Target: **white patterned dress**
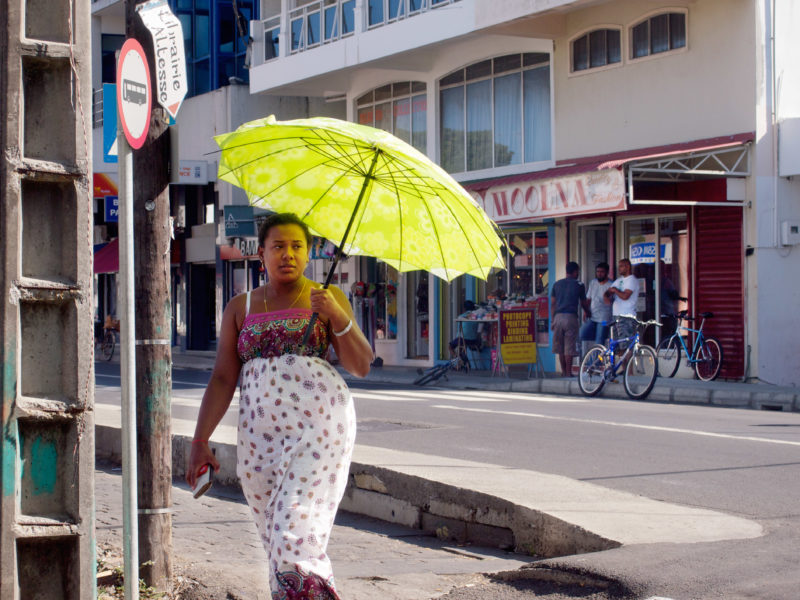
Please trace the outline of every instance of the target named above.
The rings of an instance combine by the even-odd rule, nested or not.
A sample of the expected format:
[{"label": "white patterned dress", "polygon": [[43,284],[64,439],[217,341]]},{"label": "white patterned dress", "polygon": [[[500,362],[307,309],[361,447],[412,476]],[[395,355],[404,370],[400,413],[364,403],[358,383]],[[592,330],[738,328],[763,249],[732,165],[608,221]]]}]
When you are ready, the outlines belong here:
[{"label": "white patterned dress", "polygon": [[326,550],[336,511],[345,490],[355,438],[355,415],[352,398],[343,379],[325,358],[329,344],[326,327],[318,321],[301,356],[300,343],[311,317],[310,309],[292,309],[267,313],[249,314],[249,293],[247,300],[248,312],[239,335],[237,350],[243,364],[238,433],[237,473],[269,559],[272,600],[337,600],[331,566]]}]

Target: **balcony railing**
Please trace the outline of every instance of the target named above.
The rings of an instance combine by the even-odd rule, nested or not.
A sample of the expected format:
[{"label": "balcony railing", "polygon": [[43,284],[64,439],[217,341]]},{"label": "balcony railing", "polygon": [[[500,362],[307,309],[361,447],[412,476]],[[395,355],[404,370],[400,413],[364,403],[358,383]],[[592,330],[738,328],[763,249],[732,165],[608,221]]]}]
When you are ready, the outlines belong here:
[{"label": "balcony railing", "polygon": [[296,54],[353,35],[359,31],[371,30],[415,16],[443,6],[454,4],[461,0],[317,0],[291,10],[285,16],[283,27],[285,31],[285,40],[281,41],[282,14],[251,23],[254,40],[263,47],[263,52],[256,52],[256,60],[260,59],[258,64],[286,55]]}]

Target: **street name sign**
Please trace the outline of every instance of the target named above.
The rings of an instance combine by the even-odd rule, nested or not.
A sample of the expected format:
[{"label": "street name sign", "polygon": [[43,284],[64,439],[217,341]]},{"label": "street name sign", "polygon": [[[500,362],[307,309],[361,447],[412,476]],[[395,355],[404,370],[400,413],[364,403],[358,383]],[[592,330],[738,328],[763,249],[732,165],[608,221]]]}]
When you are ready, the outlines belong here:
[{"label": "street name sign", "polygon": [[183,32],[179,19],[173,14],[165,0],[152,0],[143,4],[137,5],[136,9],[144,24],[152,35],[155,55],[154,62],[156,73],[156,99],[174,120],[187,92],[187,79]]},{"label": "street name sign", "polygon": [[152,99],[151,95],[150,74],[146,56],[140,43],[132,38],[128,38],[122,46],[117,65],[117,102],[120,121],[126,138],[132,149],[141,149],[147,136],[150,119]]}]

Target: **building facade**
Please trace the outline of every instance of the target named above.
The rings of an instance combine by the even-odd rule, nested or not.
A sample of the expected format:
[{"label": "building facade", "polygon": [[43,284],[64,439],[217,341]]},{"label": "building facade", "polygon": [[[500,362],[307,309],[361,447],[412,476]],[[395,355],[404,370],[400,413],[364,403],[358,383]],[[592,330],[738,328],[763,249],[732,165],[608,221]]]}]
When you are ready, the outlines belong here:
[{"label": "building facade", "polygon": [[[485,300],[497,289],[537,302],[540,350],[550,371],[548,296],[550,284],[563,276],[566,261],[577,260],[588,283],[597,263],[630,258],[640,282],[639,316],[651,318],[673,309],[715,313],[705,329],[722,340],[725,355],[723,378],[754,378],[778,384],[799,384],[795,360],[797,319],[785,304],[798,298],[800,186],[794,179],[798,171],[797,100],[800,76],[791,58],[798,48],[792,33],[800,13],[791,1],[766,0],[485,2],[478,0],[278,0],[260,3],[261,19],[250,24],[254,40],[249,84],[252,95],[296,95],[344,100],[347,119],[387,129],[426,152],[463,184],[503,228],[512,249],[507,269],[485,283],[464,277],[449,286],[422,273],[398,274],[368,258],[354,261],[354,277],[377,288],[375,350],[388,364],[427,364],[445,356],[463,299]],[[648,331],[648,340],[655,344],[663,333]]]},{"label": "building facade", "polygon": [[[226,207],[247,205],[245,193],[227,184],[217,185],[216,178],[218,149],[212,137],[235,129],[244,122],[273,114],[284,120],[319,115],[344,117],[343,102],[327,102],[322,98],[251,95],[247,84],[248,24],[259,15],[259,7],[251,2],[224,0],[169,1],[183,28],[189,91],[171,128],[171,174],[170,197],[173,238],[171,255],[172,343],[184,350],[214,350],[225,303],[236,293],[258,285],[260,275],[255,255],[256,239],[255,232],[227,237],[223,222]],[[94,92],[93,146],[94,162],[95,322],[102,322],[106,315],[116,315],[117,229],[116,203],[117,195],[115,68],[115,53],[124,41],[124,3],[120,0],[98,0],[92,4],[92,84]]]},{"label": "building facade", "polygon": [[[333,280],[351,295],[356,316],[385,364],[425,366],[446,357],[465,300],[490,301],[499,293],[525,300],[537,306],[537,340],[546,371],[555,369],[549,334],[549,289],[571,259],[581,264],[581,278],[590,281],[597,263],[630,258],[640,282],[639,316],[656,318],[672,309],[714,313],[706,329],[722,340],[725,357],[722,377],[797,385],[795,318],[785,305],[798,299],[800,188],[795,179],[800,169],[800,76],[792,58],[798,50],[792,31],[800,22],[800,11],[788,0],[636,0],[523,2],[468,0],[265,0],[254,3],[183,0],[170,3],[183,22],[192,91],[173,126],[173,281],[174,343],[188,349],[212,349],[224,304],[235,293],[259,284],[252,229],[244,236],[223,225],[226,208],[246,205],[242,191],[216,181],[215,135],[271,113],[279,119],[328,115],[387,129],[427,154],[461,182],[502,228],[509,241],[508,269],[483,282],[466,276],[447,284],[423,272],[402,273],[372,258],[349,257]],[[108,59],[123,30],[121,1],[93,2],[94,89],[101,89]],[[322,239],[315,245],[310,275],[319,280],[326,274],[328,249]],[[113,175],[116,167],[101,155],[102,126],[95,131],[95,171]],[[115,227],[97,218],[99,238],[109,240]],[[648,341],[655,344],[664,333],[649,330]]]}]

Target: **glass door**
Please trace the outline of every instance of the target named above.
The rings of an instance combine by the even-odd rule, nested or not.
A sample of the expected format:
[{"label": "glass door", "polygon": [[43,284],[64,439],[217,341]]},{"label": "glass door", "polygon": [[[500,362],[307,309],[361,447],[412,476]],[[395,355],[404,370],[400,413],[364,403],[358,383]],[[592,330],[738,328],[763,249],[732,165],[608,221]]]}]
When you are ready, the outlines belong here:
[{"label": "glass door", "polygon": [[688,307],[682,298],[688,297],[690,248],[686,215],[671,216],[656,216],[638,219],[631,219],[624,222],[621,255],[630,259],[633,273],[639,279],[639,298],[637,304],[637,317],[642,320],[656,319],[663,324],[662,328],[651,327],[645,332],[644,342],[653,345],[673,332],[676,324],[674,319],[661,317],[662,314],[673,314]]},{"label": "glass door", "polygon": [[609,263],[610,253],[609,233],[610,229],[609,224],[587,224],[578,226],[578,260],[580,268],[580,277],[587,287],[594,277],[597,266],[602,263]]},{"label": "glass door", "polygon": [[406,299],[407,317],[407,358],[413,358],[424,359],[428,358],[429,350],[429,293],[428,274],[422,270],[407,273]]}]

